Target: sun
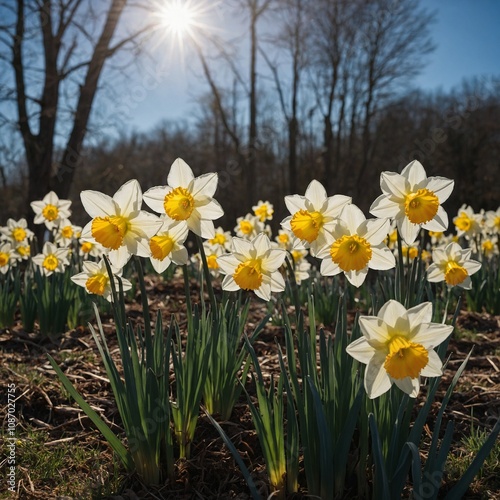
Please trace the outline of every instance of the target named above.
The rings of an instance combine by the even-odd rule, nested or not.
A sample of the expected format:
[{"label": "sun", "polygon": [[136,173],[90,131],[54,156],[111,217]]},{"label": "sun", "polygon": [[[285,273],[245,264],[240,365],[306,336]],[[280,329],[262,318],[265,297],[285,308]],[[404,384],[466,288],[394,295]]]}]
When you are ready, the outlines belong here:
[{"label": "sun", "polygon": [[162,20],[165,27],[174,34],[178,36],[190,33],[195,23],[196,12],[191,7],[188,2],[180,0],[173,0],[165,6],[162,13]]}]

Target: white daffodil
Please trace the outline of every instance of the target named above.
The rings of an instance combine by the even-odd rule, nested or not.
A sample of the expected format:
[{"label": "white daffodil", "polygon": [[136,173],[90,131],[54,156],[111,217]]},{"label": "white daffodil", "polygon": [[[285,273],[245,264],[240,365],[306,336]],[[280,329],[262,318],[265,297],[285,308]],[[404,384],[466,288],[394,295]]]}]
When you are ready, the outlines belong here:
[{"label": "white daffodil", "polygon": [[456,243],[452,242],[445,247],[439,247],[434,249],[432,253],[432,263],[427,270],[427,278],[429,282],[438,282],[445,281],[450,286],[458,286],[465,289],[471,289],[472,285],[470,276],[479,270],[481,266],[480,262],[470,259],[472,249],[463,249]]},{"label": "white daffodil", "polygon": [[[226,254],[224,247],[217,245],[212,245],[208,242],[204,242],[203,245],[206,257],[207,263],[208,268],[211,274],[214,278],[218,278],[220,274],[220,267],[218,262],[218,258],[222,255]],[[202,263],[201,254],[197,254],[198,262],[200,269],[200,274],[202,271]]]},{"label": "white daffodil", "polygon": [[31,239],[33,235],[32,231],[28,229],[26,219],[22,218],[17,221],[11,218],[8,218],[6,227],[0,227],[0,232],[2,236],[2,239],[6,239],[10,241],[15,245],[23,243],[27,243]]},{"label": "white daffodil", "polygon": [[189,230],[187,224],[183,221],[174,221],[165,217],[162,225],[156,235],[149,240],[150,254],[150,260],[155,271],[161,274],[169,267],[172,262],[178,265],[185,265],[188,261],[188,254],[187,249],[182,245],[188,236]]},{"label": "white daffodil", "polygon": [[348,345],[346,351],[356,360],[367,365],[364,378],[365,391],[370,399],[376,398],[389,390],[394,382],[404,392],[413,397],[417,397],[420,387],[420,376],[433,377],[442,375],[442,362],[434,348],[444,341],[452,332],[454,327],[431,322],[432,316],[432,302],[427,302],[406,310],[404,306],[395,300],[390,300],[380,310],[377,316],[360,316],[359,323],[363,336]]},{"label": "white daffodil", "polygon": [[79,240],[79,254],[83,259],[87,259],[90,257],[99,258],[103,256],[106,252],[106,250],[103,246],[96,242],[87,241]]},{"label": "white daffodil", "polygon": [[273,249],[268,236],[262,233],[250,241],[242,238],[233,237],[233,253],[220,256],[217,260],[222,273],[226,274],[222,284],[223,290],[234,291],[241,289],[246,290],[253,290],[257,296],[267,301],[271,299],[271,292],[279,292],[285,290],[285,282],[278,269],[283,263],[286,256],[286,251],[282,249]]},{"label": "white daffodil", "polygon": [[281,223],[284,229],[291,230],[296,237],[301,241],[303,247],[310,247],[312,256],[316,256],[318,251],[327,244],[325,235],[330,231],[332,231],[338,216],[343,208],[352,201],[350,197],[342,195],[336,195],[328,197],[325,189],[321,183],[314,179],[307,188],[304,196],[298,195],[290,195],[285,197],[285,203],[289,211],[292,215],[285,218]]},{"label": "white daffodil", "polygon": [[30,258],[31,254],[31,246],[29,242],[22,242],[19,244],[14,246],[13,253],[14,257],[16,261],[27,260]]},{"label": "white daffodil", "polygon": [[260,221],[258,217],[249,213],[242,217],[238,217],[236,221],[236,225],[234,229],[236,236],[250,240],[256,237],[259,233],[263,232],[267,232],[264,223]]},{"label": "white daffodil", "polygon": [[72,224],[69,219],[63,219],[55,231],[54,237],[54,241],[57,245],[66,247],[72,244],[73,240],[77,238],[77,235],[81,234],[82,228],[78,226]]},{"label": "white daffodil", "polygon": [[464,204],[458,211],[457,216],[453,218],[453,222],[456,228],[458,236],[464,236],[468,239],[472,238],[481,232],[482,221],[483,219],[483,215],[474,213],[473,208]]},{"label": "white daffodil", "polygon": [[68,256],[69,252],[69,248],[61,248],[50,242],[46,242],[43,247],[42,253],[35,255],[32,259],[35,264],[39,266],[43,274],[49,276],[54,273],[62,273],[69,264]]},{"label": "white daffodil", "polygon": [[10,267],[16,260],[13,254],[13,250],[9,241],[0,245],[0,273],[5,274],[7,273]]},{"label": "white daffodil", "polygon": [[208,240],[208,244],[215,247],[219,247],[225,250],[230,250],[232,247],[232,237],[230,232],[225,230],[220,226],[215,229],[215,233],[214,237]]},{"label": "white daffodil", "polygon": [[[102,259],[98,262],[86,261],[82,263],[83,271],[71,277],[71,280],[76,284],[85,288],[87,293],[101,296],[111,302],[112,300],[112,294],[111,283],[104,259]],[[117,291],[119,288],[119,284],[118,279],[121,275],[121,269],[110,265],[115,285]],[[123,288],[123,292],[131,289],[132,285],[128,280],[121,278]]]},{"label": "white daffodil", "polygon": [[260,200],[256,205],[252,207],[254,214],[261,222],[265,222],[267,220],[272,220],[274,211],[273,205],[268,201],[264,201]]},{"label": "white daffodil", "polygon": [[485,217],[485,224],[489,232],[493,234],[500,234],[500,207],[495,211],[491,210],[486,212]]},{"label": "white daffodil", "polygon": [[61,220],[69,218],[71,214],[70,208],[72,201],[60,199],[52,190],[40,201],[35,201],[30,204],[35,213],[34,224],[40,224],[45,223],[46,227],[50,230],[58,226]]},{"label": "white daffodil", "polygon": [[142,200],[142,192],[138,181],[134,179],[124,184],[112,197],[102,193],[88,190],[81,193],[81,199],[84,208],[93,219],[84,227],[81,237],[83,241],[97,242],[107,249],[110,263],[117,268],[122,268],[133,254],[145,257],[150,257],[148,241],[158,230],[162,225],[162,221],[154,215],[141,210]]},{"label": "white daffodil", "polygon": [[325,234],[326,244],[317,254],[318,258],[323,259],[320,270],[322,275],[331,276],[343,272],[351,284],[358,287],[364,282],[369,268],[379,270],[386,270],[395,267],[395,257],[385,243],[390,227],[389,219],[366,219],[363,213],[357,206],[351,204],[345,206],[340,215],[338,223],[334,226],[332,234]]},{"label": "white daffodil", "polygon": [[310,271],[311,265],[306,258],[308,254],[308,250],[291,250],[290,253],[293,259],[293,268],[296,282],[299,284],[310,277]]},{"label": "white daffodil", "polygon": [[219,204],[213,197],[217,187],[218,177],[216,173],[208,173],[195,178],[191,168],[182,159],[178,158],[172,164],[167,180],[168,186],[153,187],[144,193],[145,203],[154,211],[161,214],[165,214],[171,219],[177,221],[185,221],[191,231],[203,238],[213,238],[215,234],[213,220],[220,218],[224,212]]},{"label": "white daffodil", "polygon": [[407,244],[413,244],[421,228],[433,231],[444,231],[448,226],[448,217],[441,204],[448,199],[453,189],[454,181],[443,177],[427,177],[426,172],[420,162],[414,160],[404,168],[401,174],[390,172],[381,172],[380,185],[383,193],[373,203],[370,208],[370,214],[382,218],[387,217],[395,219],[401,236]]}]

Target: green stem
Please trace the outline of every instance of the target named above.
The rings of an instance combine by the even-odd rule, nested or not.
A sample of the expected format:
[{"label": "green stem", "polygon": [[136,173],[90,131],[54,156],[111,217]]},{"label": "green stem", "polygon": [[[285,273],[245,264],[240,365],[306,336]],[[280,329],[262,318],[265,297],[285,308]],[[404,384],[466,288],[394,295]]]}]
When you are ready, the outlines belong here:
[{"label": "green stem", "polygon": [[212,285],[210,272],[208,266],[206,255],[204,249],[203,243],[200,236],[196,235],[196,239],[202,260],[204,274],[209,296],[212,309],[214,316],[217,312],[217,304],[214,293]]},{"label": "green stem", "polygon": [[182,267],[184,280],[184,286],[186,298],[186,306],[187,310],[188,322],[191,322],[192,318],[192,307],[190,293],[189,275],[188,274],[187,265],[183,265]]},{"label": "green stem", "polygon": [[149,307],[148,303],[143,270],[141,261],[139,257],[135,255],[136,270],[137,268],[139,284],[141,292],[141,298],[143,313],[145,330],[145,334],[147,338],[151,339],[151,323],[149,311]]}]

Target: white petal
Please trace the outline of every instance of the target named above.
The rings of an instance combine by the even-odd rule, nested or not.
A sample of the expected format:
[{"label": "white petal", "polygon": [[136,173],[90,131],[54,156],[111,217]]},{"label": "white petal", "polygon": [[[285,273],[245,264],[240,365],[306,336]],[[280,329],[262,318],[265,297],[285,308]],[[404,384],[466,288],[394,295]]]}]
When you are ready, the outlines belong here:
[{"label": "white petal", "polygon": [[221,270],[225,274],[232,275],[241,262],[232,254],[225,254],[217,257],[217,262]]},{"label": "white petal", "polygon": [[192,197],[197,198],[201,196],[205,196],[211,198],[213,197],[217,188],[218,178],[217,173],[209,173],[201,175],[193,180]]},{"label": "white petal", "polygon": [[340,219],[345,223],[351,234],[356,234],[359,226],[364,222],[365,222],[366,218],[361,210],[355,204],[349,204],[344,206],[340,215]]},{"label": "white petal", "polygon": [[443,372],[442,369],[442,362],[438,355],[434,350],[430,349],[428,352],[429,360],[428,358],[428,363],[421,372],[421,375],[427,377],[432,377],[441,376]]},{"label": "white petal", "polygon": [[394,382],[398,387],[400,389],[411,397],[415,399],[418,395],[420,387],[420,382],[419,377],[415,378],[406,377],[402,379],[393,379]]},{"label": "white petal", "polygon": [[431,191],[438,197],[440,204],[444,203],[448,199],[452,192],[454,187],[454,181],[443,177],[439,177],[430,177],[426,187]]},{"label": "white petal", "polygon": [[416,328],[423,323],[430,323],[432,320],[433,308],[431,302],[426,302],[418,305],[407,310],[407,314],[410,325],[410,330],[412,331]]},{"label": "white petal", "polygon": [[480,270],[481,266],[481,263],[477,261],[473,260],[466,260],[468,261],[464,262],[463,266],[467,271],[470,276]]},{"label": "white petal", "polygon": [[386,270],[394,268],[396,265],[396,263],[394,255],[386,245],[382,244],[378,246],[372,246],[372,256],[368,264],[368,267],[375,270]]},{"label": "white petal", "polygon": [[86,287],[86,283],[89,278],[89,275],[85,272],[81,272],[71,277],[71,281],[80,286]]},{"label": "white petal", "polygon": [[262,265],[263,269],[267,271],[273,272],[281,267],[285,260],[286,256],[286,251],[281,249],[272,249],[267,256],[263,258]]},{"label": "white petal", "polygon": [[430,221],[422,225],[423,228],[430,231],[441,232],[445,231],[448,227],[448,216],[444,209],[440,205],[435,217]]},{"label": "white petal", "polygon": [[472,287],[472,282],[470,277],[468,275],[461,284],[456,285],[466,290],[470,290]]},{"label": "white petal", "polygon": [[329,217],[338,218],[343,208],[347,206],[352,202],[352,198],[348,196],[342,195],[336,195],[329,197],[324,205],[322,210],[324,217]]},{"label": "white petal", "polygon": [[266,301],[269,301],[271,297],[271,285],[272,284],[263,282],[259,288],[255,290],[254,291],[256,295]]},{"label": "white petal", "polygon": [[168,185],[172,187],[172,188],[181,187],[187,188],[190,182],[194,179],[194,175],[191,169],[187,163],[183,160],[181,158],[177,158],[173,163],[167,178]]},{"label": "white petal", "polygon": [[440,282],[445,280],[445,276],[443,270],[437,264],[433,263],[434,264],[431,264],[427,270],[427,280],[432,283],[433,282]]},{"label": "white petal", "polygon": [[281,292],[285,290],[285,282],[283,277],[279,271],[277,271],[272,273],[270,277],[270,281],[271,291],[274,292]]},{"label": "white petal", "polygon": [[126,216],[141,209],[142,201],[142,191],[138,181],[134,179],[132,179],[120,187],[113,197],[113,199],[120,209],[119,215]]},{"label": "white petal", "polygon": [[359,271],[349,271],[344,273],[346,277],[351,284],[356,287],[360,287],[363,283],[364,282],[368,272],[368,268],[365,268]]},{"label": "white petal", "polygon": [[375,355],[366,367],[364,381],[365,389],[369,398],[372,399],[376,398],[390,390],[392,383],[388,375],[383,366],[385,361],[385,357]]},{"label": "white petal", "polygon": [[271,245],[270,241],[268,237],[265,233],[262,232],[257,235],[251,242],[255,249],[258,256],[262,256],[264,254],[270,249],[271,249]]},{"label": "white petal", "polygon": [[289,195],[284,198],[285,204],[287,208],[292,215],[301,210],[305,210],[306,206],[305,202],[306,200],[304,196],[298,195]]},{"label": "white petal", "polygon": [[386,218],[381,219],[371,219],[367,220],[360,226],[358,230],[358,234],[364,238],[372,245],[378,245],[383,242],[384,242],[388,235],[390,228],[390,221]]},{"label": "white petal", "polygon": [[427,177],[425,170],[421,163],[417,160],[413,160],[402,170],[401,175],[406,178],[409,182],[412,189],[417,185],[425,181]]},{"label": "white petal", "polygon": [[324,187],[320,182],[316,180],[312,180],[308,186],[305,193],[305,198],[309,200],[312,204],[316,210],[320,210],[324,203],[327,198],[327,193]]},{"label": "white petal", "polygon": [[201,234],[197,233],[195,234],[199,234],[202,238],[206,239],[210,239],[214,238],[215,234],[215,230],[214,223],[210,220],[209,220],[202,218],[200,221],[200,230]]},{"label": "white petal", "polygon": [[342,272],[342,270],[339,266],[339,265],[334,262],[333,262],[331,258],[326,258],[322,260],[320,270],[321,275],[326,276],[333,276],[338,274]]},{"label": "white petal", "polygon": [[404,200],[406,194],[409,190],[409,184],[407,180],[403,176],[399,174],[394,172],[390,172],[386,171],[381,173],[380,181],[380,185],[383,193],[392,195],[397,199]]},{"label": "white petal", "polygon": [[377,197],[372,204],[369,210],[370,214],[374,215],[375,217],[382,218],[394,218],[401,211],[399,203],[393,200],[388,196],[386,194],[382,194]]},{"label": "white petal", "polygon": [[407,311],[403,305],[397,301],[391,299],[383,305],[378,313],[378,317],[382,319],[387,325],[394,327],[399,320],[404,318],[404,320],[407,324],[407,327],[403,329],[409,332],[409,323],[406,315]]},{"label": "white petal", "polygon": [[223,290],[231,291],[235,291],[240,290],[240,288],[236,283],[232,275],[228,275],[223,278],[222,286]]},{"label": "white petal", "polygon": [[173,250],[171,256],[173,262],[177,265],[185,265],[188,263],[189,259],[189,255],[187,249],[183,246],[177,250]]},{"label": "white petal", "polygon": [[236,237],[234,237],[232,243],[233,243],[233,247],[235,252],[243,255],[246,257],[250,257],[250,253],[253,248],[253,246],[251,242],[242,238]]},{"label": "white petal", "polygon": [[138,234],[144,235],[148,238],[150,238],[156,234],[163,225],[163,221],[156,216],[150,213],[144,211],[140,211],[138,215],[134,218],[130,220],[130,231],[134,232]]},{"label": "white petal", "polygon": [[372,346],[379,347],[386,343],[390,338],[388,333],[387,328],[384,322],[381,318],[372,316],[359,316],[359,325],[364,336],[365,336]]},{"label": "white petal", "polygon": [[116,215],[117,211],[116,205],[111,197],[98,191],[86,190],[81,192],[80,196],[83,206],[86,211],[92,218],[110,216]]},{"label": "white petal", "polygon": [[371,360],[375,353],[375,349],[368,343],[365,337],[360,337],[354,341],[349,344],[346,348],[346,352],[355,359],[360,362],[366,364]]},{"label": "white petal", "polygon": [[413,244],[416,239],[421,228],[419,224],[415,224],[409,221],[409,219],[405,216],[397,219],[397,223],[398,229],[404,241],[407,245]]},{"label": "white petal", "polygon": [[120,269],[124,267],[130,258],[131,254],[128,250],[126,246],[121,246],[116,250],[112,250],[108,253],[108,257],[111,264],[116,267]]},{"label": "white petal", "polygon": [[143,198],[145,203],[154,211],[161,214],[165,213],[164,203],[166,195],[173,189],[167,186],[157,186],[149,189],[144,193]]},{"label": "white petal", "polygon": [[198,211],[203,219],[207,219],[214,220],[219,218],[223,216],[224,212],[221,206],[216,200],[212,199],[206,204],[202,206],[197,208]]},{"label": "white petal", "polygon": [[162,274],[170,265],[172,261],[171,260],[167,255],[163,260],[160,260],[152,257],[151,256],[150,261],[154,269],[158,274]]},{"label": "white petal", "polygon": [[430,349],[435,347],[442,343],[453,331],[453,326],[436,323],[431,323],[429,324],[423,324],[412,332],[414,334],[411,340],[424,346],[425,348]]}]

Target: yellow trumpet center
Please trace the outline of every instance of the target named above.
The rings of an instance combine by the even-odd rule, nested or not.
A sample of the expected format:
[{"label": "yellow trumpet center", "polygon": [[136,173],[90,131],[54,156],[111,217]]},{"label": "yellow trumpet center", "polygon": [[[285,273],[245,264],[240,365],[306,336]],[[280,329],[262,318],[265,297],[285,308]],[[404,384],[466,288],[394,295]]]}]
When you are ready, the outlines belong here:
[{"label": "yellow trumpet center", "polygon": [[294,214],[290,222],[292,231],[299,239],[304,240],[310,243],[316,240],[319,234],[320,229],[324,226],[324,217],[319,211],[311,212],[304,210],[300,210]]},{"label": "yellow trumpet center", "polygon": [[405,203],[405,214],[412,223],[417,224],[422,224],[431,220],[436,216],[439,206],[439,199],[433,192],[427,189],[420,189],[415,193],[406,194],[404,205]]},{"label": "yellow trumpet center", "polygon": [[16,248],[16,252],[23,257],[30,255],[30,253],[31,249],[29,245],[25,245],[23,246],[19,246]]},{"label": "yellow trumpet center", "polygon": [[50,204],[48,204],[42,209],[42,214],[47,221],[52,221],[58,218],[59,212],[58,208],[54,205]]},{"label": "yellow trumpet center", "polygon": [[261,259],[249,259],[243,263],[239,264],[233,276],[234,280],[241,289],[248,290],[253,290],[257,289],[261,286],[263,278],[261,264]]},{"label": "yellow trumpet center", "polygon": [[445,266],[445,280],[448,285],[454,286],[459,284],[463,282],[467,278],[468,274],[467,270],[456,262],[454,261],[448,261]]},{"label": "yellow trumpet center", "polygon": [[472,226],[473,222],[473,220],[468,216],[466,212],[460,212],[459,216],[454,219],[454,223],[457,228],[462,231],[466,232],[470,230]]},{"label": "yellow trumpet center", "polygon": [[494,249],[494,244],[492,240],[487,239],[482,242],[482,249],[483,253],[485,256],[489,256],[493,253]]},{"label": "yellow trumpet center", "polygon": [[217,270],[219,267],[217,260],[217,255],[215,254],[209,254],[211,255],[207,255],[207,264],[209,269]]},{"label": "yellow trumpet center", "polygon": [[372,256],[372,251],[370,243],[363,238],[357,235],[353,235],[349,236],[345,235],[340,238],[333,243],[330,249],[330,254],[332,259],[345,273],[354,270],[359,271],[365,268],[368,264]]},{"label": "yellow trumpet center", "polygon": [[9,254],[5,252],[0,252],[0,267],[4,267],[4,266],[8,265],[9,261]]},{"label": "yellow trumpet center", "polygon": [[249,235],[253,232],[254,228],[254,227],[251,221],[244,219],[240,221],[239,226],[241,232],[245,235]]},{"label": "yellow trumpet center", "polygon": [[54,271],[57,267],[59,263],[59,261],[57,257],[53,254],[49,254],[44,258],[43,265],[44,268],[49,271]]},{"label": "yellow trumpet center", "polygon": [[124,237],[129,229],[129,222],[125,217],[119,216],[108,216],[103,218],[97,217],[92,221],[91,232],[96,241],[106,248],[115,250],[122,246]]},{"label": "yellow trumpet center", "polygon": [[170,254],[174,246],[174,241],[171,237],[167,236],[158,236],[158,235],[151,238],[149,243],[152,255],[156,259],[162,261]]},{"label": "yellow trumpet center", "polygon": [[164,208],[167,215],[174,220],[188,220],[192,213],[194,208],[194,198],[188,190],[182,187],[177,187],[171,191],[165,196],[164,203]]},{"label": "yellow trumpet center", "polygon": [[81,245],[81,251],[86,254],[90,252],[94,246],[93,243],[89,242],[82,242]]},{"label": "yellow trumpet center", "polygon": [[85,285],[87,290],[91,293],[102,296],[104,293],[108,284],[109,280],[108,276],[102,273],[98,273],[88,278]]},{"label": "yellow trumpet center", "polygon": [[269,209],[268,207],[265,203],[254,210],[254,214],[259,218],[260,222],[265,222],[268,217],[268,213],[269,211],[270,213],[269,215],[272,215],[274,211]]},{"label": "yellow trumpet center", "polygon": [[27,234],[24,228],[20,227],[17,227],[12,230],[12,237],[15,241],[20,242],[21,242],[26,238]]},{"label": "yellow trumpet center", "polygon": [[421,371],[428,363],[429,358],[427,349],[420,344],[411,342],[402,335],[395,335],[388,343],[389,352],[386,357],[384,368],[391,377],[395,379],[402,379],[406,377],[415,378],[419,376]]},{"label": "yellow trumpet center", "polygon": [[284,246],[286,246],[289,242],[289,235],[285,233],[281,233],[278,237],[279,243]]},{"label": "yellow trumpet center", "polygon": [[62,237],[66,239],[70,239],[72,238],[74,233],[73,228],[71,225],[66,225],[68,226],[65,226],[61,229],[61,233]]},{"label": "yellow trumpet center", "polygon": [[216,233],[214,237],[215,238],[209,239],[209,243],[212,245],[218,245],[223,246],[226,242],[227,241],[226,236],[222,233]]}]

